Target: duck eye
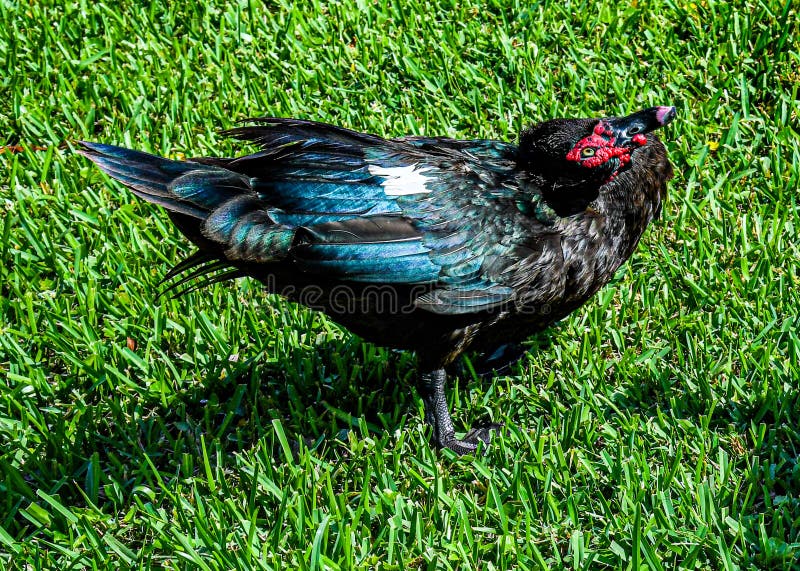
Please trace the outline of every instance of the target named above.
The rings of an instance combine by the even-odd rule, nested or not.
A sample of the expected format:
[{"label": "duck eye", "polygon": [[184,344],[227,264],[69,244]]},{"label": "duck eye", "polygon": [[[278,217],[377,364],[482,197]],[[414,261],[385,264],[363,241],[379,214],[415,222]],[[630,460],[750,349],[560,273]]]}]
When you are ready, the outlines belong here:
[{"label": "duck eye", "polygon": [[627,134],[631,135],[639,133],[641,130],[642,129],[638,126],[633,126],[627,130]]},{"label": "duck eye", "polygon": [[595,154],[595,149],[591,147],[584,147],[581,152],[581,156],[584,157],[588,158],[589,157],[593,157]]}]

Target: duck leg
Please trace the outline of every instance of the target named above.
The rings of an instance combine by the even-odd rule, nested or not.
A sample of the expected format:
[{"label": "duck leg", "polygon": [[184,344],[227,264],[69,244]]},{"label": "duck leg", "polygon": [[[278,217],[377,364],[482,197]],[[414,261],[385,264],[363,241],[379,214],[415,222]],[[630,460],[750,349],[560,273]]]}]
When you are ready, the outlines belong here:
[{"label": "duck leg", "polygon": [[433,431],[433,441],[436,446],[442,448],[449,448],[459,455],[472,453],[478,448],[479,442],[489,445],[491,430],[499,428],[503,425],[494,423],[478,427],[474,427],[461,439],[456,438],[454,428],[448,408],[444,389],[446,378],[446,374],[444,368],[440,368],[419,374],[418,388],[424,404],[425,422],[431,426]]}]

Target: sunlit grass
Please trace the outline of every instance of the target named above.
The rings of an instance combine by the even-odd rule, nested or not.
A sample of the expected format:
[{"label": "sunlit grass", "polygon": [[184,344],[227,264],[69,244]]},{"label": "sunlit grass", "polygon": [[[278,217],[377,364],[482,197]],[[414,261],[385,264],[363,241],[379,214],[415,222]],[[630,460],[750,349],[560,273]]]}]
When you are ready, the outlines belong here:
[{"label": "sunlit grass", "polygon": [[[653,2],[397,3],[388,7],[361,1],[310,3],[210,2],[166,9],[136,2],[0,2],[0,145],[23,147],[0,154],[0,559],[10,568],[373,569],[673,569],[800,568],[800,398],[798,162],[799,15],[790,2]],[[320,120],[387,136],[419,134],[512,139],[525,124],[558,116],[600,116],[658,104],[678,106],[679,117],[662,133],[677,172],[662,219],[648,232],[633,259],[591,303],[533,342],[531,352],[510,375],[483,382],[465,372],[451,386],[451,405],[462,430],[478,419],[507,423],[485,458],[460,458],[431,449],[421,422],[421,402],[410,388],[415,370],[412,356],[364,345],[323,317],[266,295],[248,279],[213,287],[176,300],[155,300],[159,278],[190,249],[161,210],[139,201],[72,152],[71,141],[85,138],[178,157],[237,152],[217,131],[251,115],[278,115]]]}]

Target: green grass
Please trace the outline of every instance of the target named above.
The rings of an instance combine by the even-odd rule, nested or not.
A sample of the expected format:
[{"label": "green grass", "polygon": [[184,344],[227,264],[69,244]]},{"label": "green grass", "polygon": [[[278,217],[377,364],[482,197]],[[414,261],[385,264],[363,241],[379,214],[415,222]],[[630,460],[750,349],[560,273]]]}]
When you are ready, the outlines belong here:
[{"label": "green grass", "polygon": [[[798,186],[800,155],[800,21],[790,2],[661,1],[643,2],[398,2],[386,8],[363,0],[306,4],[217,1],[170,9],[124,0],[116,2],[0,1],[0,145],[22,145],[23,152],[0,154],[0,563],[13,569],[185,568],[190,569],[709,569],[800,568],[800,311]],[[420,134],[513,139],[522,126],[545,118],[622,113],[655,104],[677,106],[680,118],[662,133],[677,172],[663,218],[650,229],[633,258],[591,303],[539,338],[513,374],[486,383],[464,373],[451,388],[451,405],[462,430],[478,419],[506,422],[486,457],[462,458],[432,450],[420,421],[421,402],[412,390],[414,357],[368,346],[318,315],[264,294],[256,283],[244,279],[169,301],[155,301],[159,279],[189,248],[161,210],[138,200],[71,151],[77,138],[116,143],[175,157],[234,153],[236,146],[216,132],[248,116],[267,114],[321,120],[389,136]]]}]

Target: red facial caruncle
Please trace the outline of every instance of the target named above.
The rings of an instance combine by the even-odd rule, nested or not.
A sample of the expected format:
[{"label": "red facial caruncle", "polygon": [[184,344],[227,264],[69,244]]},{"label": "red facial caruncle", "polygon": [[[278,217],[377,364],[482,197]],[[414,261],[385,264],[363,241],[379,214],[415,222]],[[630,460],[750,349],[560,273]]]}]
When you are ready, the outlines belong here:
[{"label": "red facial caruncle", "polygon": [[617,139],[611,127],[604,121],[600,121],[595,127],[592,134],[578,141],[566,156],[567,160],[579,163],[583,166],[590,168],[601,166],[611,159],[616,157],[619,161],[619,166],[611,176],[609,180],[614,177],[619,169],[629,163],[631,159],[630,155],[634,147],[646,144],[647,140],[643,134],[636,134],[624,146],[614,146]]}]

